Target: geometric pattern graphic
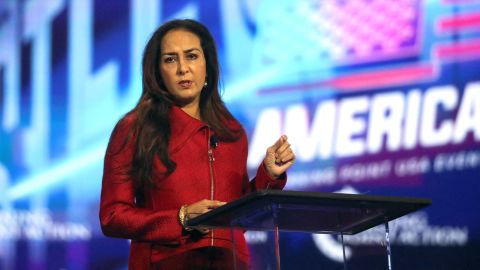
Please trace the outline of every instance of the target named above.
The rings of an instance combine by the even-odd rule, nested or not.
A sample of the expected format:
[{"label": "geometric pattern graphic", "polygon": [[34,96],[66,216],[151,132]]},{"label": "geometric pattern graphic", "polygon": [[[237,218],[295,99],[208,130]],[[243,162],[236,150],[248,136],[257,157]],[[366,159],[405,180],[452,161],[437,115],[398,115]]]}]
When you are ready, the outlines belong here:
[{"label": "geometric pattern graphic", "polygon": [[[421,38],[419,34],[420,18],[420,0],[401,0],[397,1],[385,0],[357,0],[353,1],[335,0],[323,1],[312,0],[308,1],[294,2],[277,5],[275,12],[265,10],[264,19],[258,17],[261,22],[260,31],[261,40],[265,43],[262,47],[269,48],[276,47],[291,48],[287,54],[292,58],[304,58],[310,60],[328,61],[334,65],[342,65],[360,62],[373,62],[384,59],[392,59],[417,53]],[[278,52],[274,50],[263,50],[263,58],[266,63],[274,62],[278,57]]]}]

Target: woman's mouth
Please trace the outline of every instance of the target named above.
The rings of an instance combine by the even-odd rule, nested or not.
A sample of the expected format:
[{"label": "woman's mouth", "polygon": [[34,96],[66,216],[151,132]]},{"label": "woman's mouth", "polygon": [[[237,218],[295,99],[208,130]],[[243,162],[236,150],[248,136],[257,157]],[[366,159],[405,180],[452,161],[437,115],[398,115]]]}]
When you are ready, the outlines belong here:
[{"label": "woman's mouth", "polygon": [[183,88],[186,89],[191,87],[192,85],[192,81],[188,80],[182,80],[177,83]]}]

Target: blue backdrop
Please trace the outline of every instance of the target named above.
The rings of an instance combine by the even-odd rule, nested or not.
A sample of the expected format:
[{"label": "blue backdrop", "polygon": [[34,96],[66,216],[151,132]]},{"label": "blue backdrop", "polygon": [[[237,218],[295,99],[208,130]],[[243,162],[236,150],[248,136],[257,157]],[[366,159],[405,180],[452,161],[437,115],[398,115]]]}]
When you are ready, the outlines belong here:
[{"label": "blue backdrop", "polygon": [[[290,169],[287,190],[298,190],[427,197],[434,201],[431,207],[399,219],[390,225],[394,269],[480,269],[480,205],[478,201],[480,184],[480,2],[472,0],[305,0],[299,1],[277,0],[188,0],[166,1],[35,0],[25,1],[2,0],[0,8],[0,269],[126,269],[129,241],[105,238],[99,229],[98,208],[104,154],[109,135],[116,121],[136,104],[141,91],[141,59],[143,48],[150,35],[162,22],[174,18],[193,18],[207,25],[216,39],[220,56],[224,99],[230,109],[246,128],[250,142],[248,167],[252,176],[269,145],[281,134],[287,134],[297,155],[297,163]],[[342,251],[338,237],[297,233],[281,233],[282,266],[286,269],[342,269]],[[350,269],[386,269],[382,228],[375,228],[348,238],[346,253]],[[274,266],[272,234],[268,232],[246,232],[255,269],[270,269]]]}]

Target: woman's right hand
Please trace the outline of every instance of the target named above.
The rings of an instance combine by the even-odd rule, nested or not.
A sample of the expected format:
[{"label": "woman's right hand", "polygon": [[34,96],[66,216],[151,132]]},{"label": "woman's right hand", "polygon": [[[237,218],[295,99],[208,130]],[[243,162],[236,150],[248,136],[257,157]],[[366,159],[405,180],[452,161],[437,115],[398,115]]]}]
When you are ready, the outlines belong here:
[{"label": "woman's right hand", "polygon": [[[225,202],[224,202],[216,200],[209,200],[205,199],[186,206],[186,218],[187,220],[208,212],[225,204],[227,203]],[[196,230],[200,231],[201,233],[205,234],[209,232],[209,230],[207,229],[196,228]]]}]

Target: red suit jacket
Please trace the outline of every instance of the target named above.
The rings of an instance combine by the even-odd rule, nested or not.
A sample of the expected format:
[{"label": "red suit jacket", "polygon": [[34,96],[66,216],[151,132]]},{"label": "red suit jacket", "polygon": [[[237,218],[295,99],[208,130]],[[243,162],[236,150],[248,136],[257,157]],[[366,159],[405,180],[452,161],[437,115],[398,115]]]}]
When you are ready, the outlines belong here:
[{"label": "red suit jacket", "polygon": [[[103,233],[108,236],[132,239],[130,250],[129,269],[148,269],[149,264],[192,249],[210,246],[232,249],[231,231],[227,229],[216,229],[199,239],[194,239],[190,233],[186,233],[179,222],[178,215],[179,208],[185,204],[191,204],[204,199],[216,200],[230,202],[251,191],[269,188],[282,189],[286,183],[285,173],[279,180],[270,179],[262,163],[259,167],[255,178],[249,182],[246,165],[248,150],[247,138],[241,126],[235,122],[230,123],[231,127],[242,129],[240,139],[234,142],[219,142],[216,148],[210,146],[210,137],[215,134],[205,123],[190,116],[177,107],[172,107],[170,114],[171,136],[169,144],[169,156],[177,165],[175,171],[167,177],[157,176],[155,172],[164,171],[165,167],[157,157],[153,162],[152,176],[158,187],[144,189],[145,204],[140,208],[136,203],[133,182],[121,168],[131,164],[134,148],[133,140],[129,140],[124,146],[124,141],[133,124],[134,114],[129,115],[119,122],[110,139],[105,158],[100,207],[100,220]],[[248,251],[242,230],[235,230],[235,252],[243,262],[248,260]]]}]

